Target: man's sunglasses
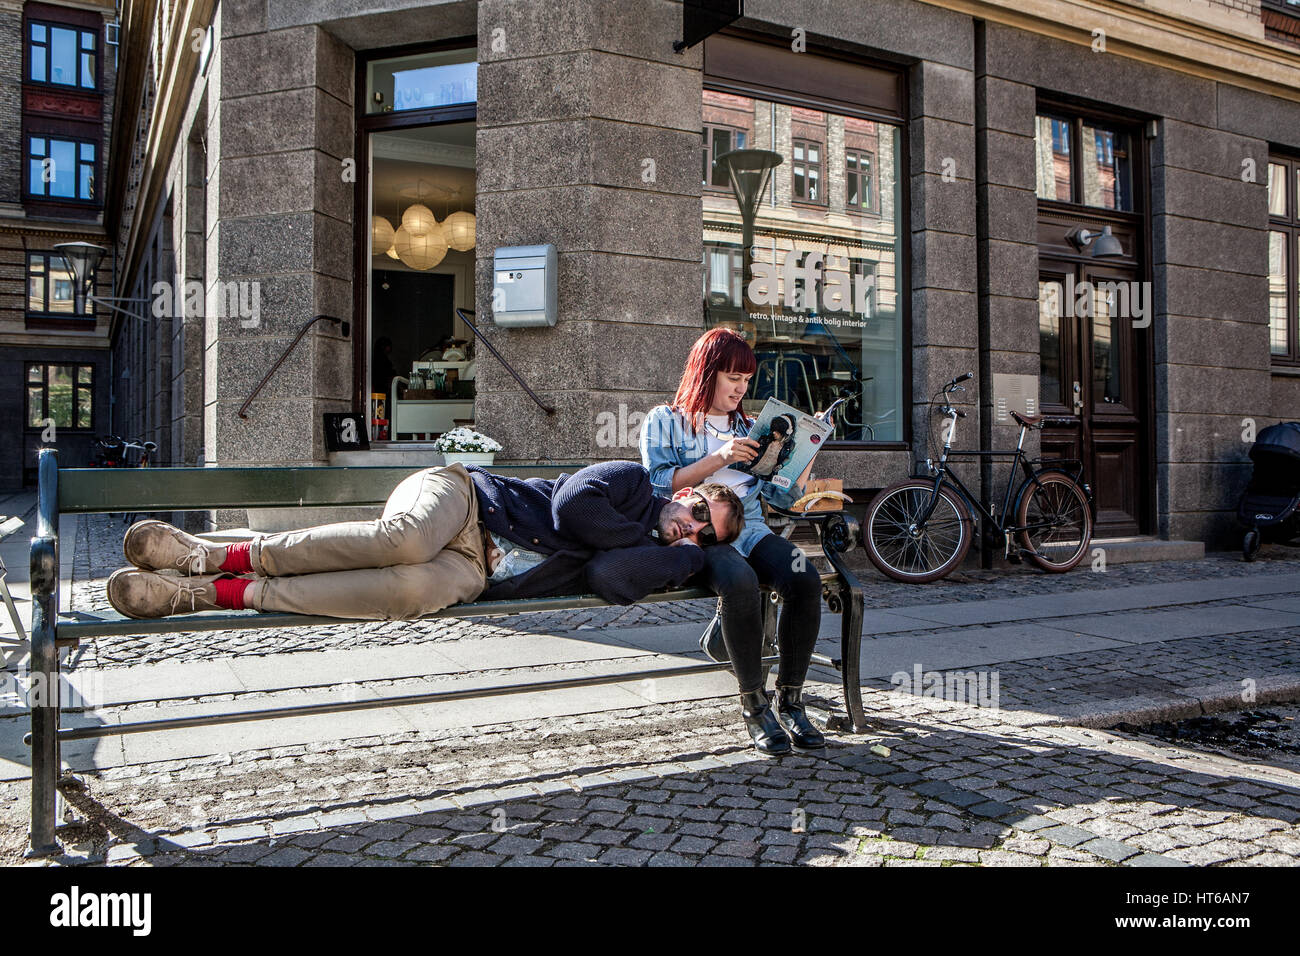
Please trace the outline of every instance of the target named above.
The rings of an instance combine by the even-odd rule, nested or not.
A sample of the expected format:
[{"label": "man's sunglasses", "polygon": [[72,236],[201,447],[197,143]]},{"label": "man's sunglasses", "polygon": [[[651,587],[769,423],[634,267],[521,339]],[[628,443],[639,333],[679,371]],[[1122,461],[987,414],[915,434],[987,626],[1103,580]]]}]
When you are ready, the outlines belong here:
[{"label": "man's sunglasses", "polygon": [[690,507],[691,516],[695,521],[702,522],[706,525],[697,532],[697,538],[700,545],[707,546],[718,544],[718,534],[711,521],[711,513],[708,503],[702,496],[692,495],[693,501]]}]

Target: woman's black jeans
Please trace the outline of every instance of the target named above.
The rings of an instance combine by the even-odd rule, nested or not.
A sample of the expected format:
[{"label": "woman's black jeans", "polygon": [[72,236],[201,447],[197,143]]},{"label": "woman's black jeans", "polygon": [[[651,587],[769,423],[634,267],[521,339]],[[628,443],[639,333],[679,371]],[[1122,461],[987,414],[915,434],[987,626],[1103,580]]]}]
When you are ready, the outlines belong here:
[{"label": "woman's black jeans", "polygon": [[760,609],[761,587],[778,591],[784,602],[776,631],[780,654],[778,683],[783,686],[802,686],[820,629],[821,575],[800,548],[776,534],[763,535],[747,559],[729,544],[704,548],[707,564],[692,583],[712,590],[720,597],[722,634],[742,694],[762,689],[762,622]]}]

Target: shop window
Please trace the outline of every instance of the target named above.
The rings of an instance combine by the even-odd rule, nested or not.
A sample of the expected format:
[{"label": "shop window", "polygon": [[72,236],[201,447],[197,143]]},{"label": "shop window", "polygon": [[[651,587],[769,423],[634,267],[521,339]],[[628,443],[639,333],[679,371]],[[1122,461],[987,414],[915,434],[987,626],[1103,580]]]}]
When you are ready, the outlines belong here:
[{"label": "shop window", "polygon": [[1268,169],[1267,200],[1269,216],[1268,256],[1270,354],[1275,365],[1300,365],[1300,330],[1297,326],[1300,312],[1300,278],[1297,274],[1297,265],[1300,260],[1300,160],[1288,157],[1271,156]]},{"label": "shop window", "polygon": [[1037,194],[1040,199],[1071,203],[1123,212],[1134,211],[1132,150],[1136,135],[1118,125],[1088,119],[1039,114],[1036,118],[1036,166]]},{"label": "shop window", "polygon": [[98,32],[94,30],[83,29],[40,21],[28,21],[28,81],[91,90],[97,89]]},{"label": "shop window", "polygon": [[31,428],[45,428],[51,421],[56,428],[83,430],[93,428],[93,367],[88,365],[29,364],[26,370],[26,427]]},{"label": "shop window", "polygon": [[367,88],[366,114],[372,114],[443,108],[459,105],[475,105],[477,97],[477,73],[476,52],[473,48],[438,51],[372,61],[366,66]]},{"label": "shop window", "polygon": [[92,202],[95,198],[95,144],[87,141],[67,140],[37,135],[28,135],[28,195],[35,197]]},{"label": "shop window", "polygon": [[79,313],[75,311],[73,291],[73,276],[63,257],[52,253],[27,253],[27,298],[26,311],[29,317],[46,318],[94,319],[93,304],[87,301],[85,311]]},{"label": "shop window", "polygon": [[[398,116],[374,115],[374,97],[360,124],[365,133],[369,157],[368,185],[370,214],[358,238],[366,254],[369,361],[361,391],[370,399],[371,441],[422,442],[475,419],[477,351],[472,329],[455,314],[456,308],[475,309],[476,173],[473,50],[450,50],[380,61],[364,65],[374,93],[378,82],[385,101],[396,90]],[[426,110],[422,116],[409,115],[417,107]]]},{"label": "shop window", "polygon": [[[835,440],[858,442],[900,442],[905,440],[905,279],[901,267],[906,228],[897,221],[901,208],[901,120],[887,121],[863,108],[812,109],[795,101],[798,86],[824,89],[831,80],[848,96],[867,89],[882,93],[892,88],[887,74],[829,59],[803,77],[791,75],[791,91],[764,93],[759,78],[772,70],[747,66],[754,58],[740,51],[733,57],[727,44],[740,42],[723,39],[706,53],[706,63],[719,63],[731,75],[706,83],[702,99],[705,119],[723,107],[745,114],[752,148],[775,151],[783,157],[753,209],[753,243],[749,257],[743,247],[743,215],[733,191],[706,191],[703,200],[704,326],[736,328],[753,347],[759,364],[744,403],[745,412],[755,415],[771,396],[807,412],[825,408],[838,397],[849,398],[837,414]],[[737,74],[754,75],[752,95],[740,95]],[[795,71],[807,63],[802,53],[790,63]],[[844,217],[845,208],[874,215]]]}]

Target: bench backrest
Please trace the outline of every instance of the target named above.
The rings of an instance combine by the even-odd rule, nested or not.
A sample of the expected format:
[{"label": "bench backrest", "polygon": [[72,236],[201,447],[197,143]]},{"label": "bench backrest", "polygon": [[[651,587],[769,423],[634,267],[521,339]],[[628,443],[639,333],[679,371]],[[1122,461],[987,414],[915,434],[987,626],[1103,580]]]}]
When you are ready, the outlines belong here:
[{"label": "bench backrest", "polygon": [[[105,468],[57,469],[57,514],[172,511],[220,509],[351,506],[382,505],[395,487],[419,467],[321,467],[169,468],[129,469]],[[585,467],[580,463],[555,465],[493,466],[492,472],[519,478],[552,478]],[[50,493],[48,467],[41,470],[43,504]]]}]

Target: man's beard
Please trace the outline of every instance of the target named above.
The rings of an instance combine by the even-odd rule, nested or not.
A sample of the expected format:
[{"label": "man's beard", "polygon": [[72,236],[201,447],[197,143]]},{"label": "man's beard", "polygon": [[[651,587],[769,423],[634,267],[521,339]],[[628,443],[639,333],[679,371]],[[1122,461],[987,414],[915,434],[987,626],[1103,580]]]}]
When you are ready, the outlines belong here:
[{"label": "man's beard", "polygon": [[657,523],[658,539],[661,544],[671,544],[681,536],[681,529],[674,519],[677,509],[684,507],[671,500],[662,507]]}]

